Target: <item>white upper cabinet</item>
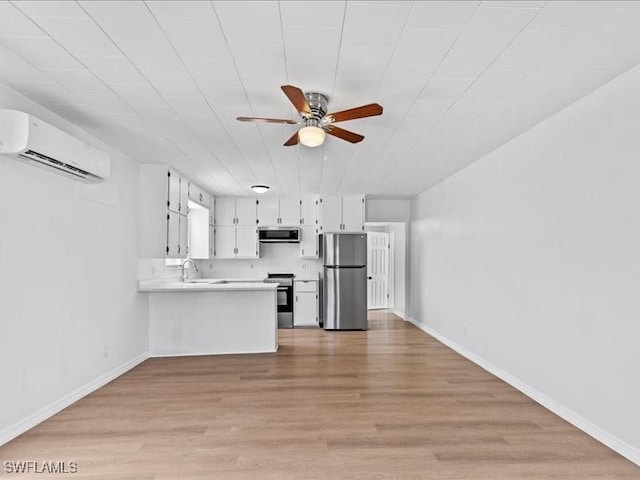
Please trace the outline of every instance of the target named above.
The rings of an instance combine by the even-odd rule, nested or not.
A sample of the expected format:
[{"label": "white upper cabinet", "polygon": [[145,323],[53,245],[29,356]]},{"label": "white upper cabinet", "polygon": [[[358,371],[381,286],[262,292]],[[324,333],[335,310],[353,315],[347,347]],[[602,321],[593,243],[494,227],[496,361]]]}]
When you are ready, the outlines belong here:
[{"label": "white upper cabinet", "polygon": [[257,200],[258,226],[274,226],[279,224],[280,214],[280,199],[276,198],[265,198]]},{"label": "white upper cabinet", "polygon": [[191,200],[204,206],[209,207],[209,194],[200,187],[192,182],[188,182],[188,198]]},{"label": "white upper cabinet", "polygon": [[216,225],[235,225],[236,211],[236,199],[228,197],[217,197],[215,204],[215,219]]},{"label": "white upper cabinet", "polygon": [[283,197],[279,198],[269,198],[259,199],[257,207],[258,215],[258,226],[272,226],[295,227],[300,225],[300,199],[297,197]]},{"label": "white upper cabinet", "polygon": [[320,229],[321,233],[342,232],[360,232],[364,231],[365,216],[365,195],[345,195],[343,196],[322,196],[320,199],[319,209]]},{"label": "white upper cabinet", "polygon": [[301,225],[310,226],[318,226],[318,211],[319,197],[315,195],[309,195],[301,197],[300,201]]},{"label": "white upper cabinet", "polygon": [[180,213],[181,206],[181,197],[180,193],[181,179],[180,175],[174,170],[170,169],[168,171],[168,192],[167,196],[168,200],[167,207],[172,212]]},{"label": "white upper cabinet", "polygon": [[279,199],[280,217],[280,226],[289,227],[295,227],[300,225],[301,211],[300,199],[297,197],[283,197]]},{"label": "white upper cabinet", "polygon": [[344,195],[342,198],[342,222],[343,226],[342,230],[346,232],[362,232],[365,228],[365,195]]},{"label": "white upper cabinet", "polygon": [[342,196],[322,196],[320,199],[319,208],[320,232],[323,233],[342,232]]},{"label": "white upper cabinet", "polygon": [[210,196],[209,207],[209,224],[213,226],[214,224],[215,226],[215,214],[216,198],[212,196]]},{"label": "white upper cabinet", "polygon": [[249,226],[255,227],[257,224],[257,206],[255,198],[235,198],[236,220],[236,225]]}]

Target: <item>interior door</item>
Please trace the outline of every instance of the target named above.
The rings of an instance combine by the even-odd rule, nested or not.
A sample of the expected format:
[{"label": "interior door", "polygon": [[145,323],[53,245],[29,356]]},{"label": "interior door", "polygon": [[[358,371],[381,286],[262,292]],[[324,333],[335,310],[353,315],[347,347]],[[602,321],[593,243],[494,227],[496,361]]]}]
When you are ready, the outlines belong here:
[{"label": "interior door", "polygon": [[367,309],[381,309],[388,308],[388,282],[389,276],[388,272],[389,256],[389,234],[385,232],[367,232],[367,239]]}]

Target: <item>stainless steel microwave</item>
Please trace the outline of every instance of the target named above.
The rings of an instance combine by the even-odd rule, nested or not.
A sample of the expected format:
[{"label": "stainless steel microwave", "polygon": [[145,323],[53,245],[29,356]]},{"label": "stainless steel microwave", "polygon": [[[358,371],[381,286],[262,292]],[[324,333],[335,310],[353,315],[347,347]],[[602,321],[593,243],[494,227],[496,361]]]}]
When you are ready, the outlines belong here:
[{"label": "stainless steel microwave", "polygon": [[300,243],[300,228],[260,228],[258,231],[258,238],[261,243]]}]

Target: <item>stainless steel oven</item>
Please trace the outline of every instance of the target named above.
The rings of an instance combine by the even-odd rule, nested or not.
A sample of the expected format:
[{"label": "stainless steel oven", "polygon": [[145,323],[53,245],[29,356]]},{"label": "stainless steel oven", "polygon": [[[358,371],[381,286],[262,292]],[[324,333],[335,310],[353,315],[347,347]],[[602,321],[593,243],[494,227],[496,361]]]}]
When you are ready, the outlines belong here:
[{"label": "stainless steel oven", "polygon": [[277,292],[277,306],[278,328],[293,328],[293,282],[294,274],[284,273],[269,273],[267,279],[263,280],[268,283],[278,283]]}]

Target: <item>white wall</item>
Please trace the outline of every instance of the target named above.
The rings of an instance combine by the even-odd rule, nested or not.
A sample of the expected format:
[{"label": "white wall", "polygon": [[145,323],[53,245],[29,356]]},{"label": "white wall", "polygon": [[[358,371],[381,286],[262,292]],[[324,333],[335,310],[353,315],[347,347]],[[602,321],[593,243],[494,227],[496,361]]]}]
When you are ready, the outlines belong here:
[{"label": "white wall", "polygon": [[366,195],[366,222],[373,222],[404,221],[409,221],[411,217],[411,201],[407,199],[379,198],[371,197]]},{"label": "white wall", "polygon": [[148,313],[145,298],[137,293],[137,163],[109,148],[13,91],[0,85],[0,108],[15,108],[29,112],[106,150],[112,157],[113,177],[101,185],[85,185],[16,160],[0,156],[0,322],[2,334],[0,354],[0,445],[76,398],[88,389],[94,388],[142,358],[148,348]]},{"label": "white wall", "polygon": [[637,67],[414,199],[412,207],[411,262],[411,315],[433,331],[506,377],[621,452],[640,463],[640,384],[638,370],[640,363],[640,161],[640,67]]},{"label": "white wall", "polygon": [[268,272],[284,272],[297,274],[318,272],[322,272],[322,259],[300,259],[300,244],[270,244],[262,243],[260,247],[260,258],[255,259],[197,260],[201,276],[217,278],[265,278]]}]

